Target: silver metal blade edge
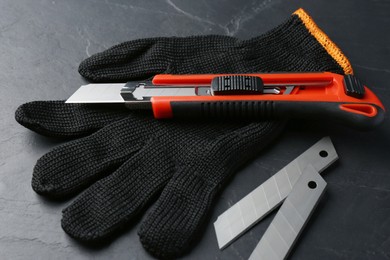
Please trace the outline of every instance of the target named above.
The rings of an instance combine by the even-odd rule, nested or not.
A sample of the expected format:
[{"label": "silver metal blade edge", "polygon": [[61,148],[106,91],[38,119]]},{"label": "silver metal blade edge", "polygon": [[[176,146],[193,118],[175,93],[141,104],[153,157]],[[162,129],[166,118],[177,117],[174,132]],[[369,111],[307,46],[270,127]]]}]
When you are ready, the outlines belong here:
[{"label": "silver metal blade edge", "polygon": [[78,90],[72,94],[72,96],[67,99],[65,103],[126,103],[123,99],[120,94],[123,87],[124,87],[125,83],[117,83],[113,84],[89,84],[81,86]]},{"label": "silver metal blade edge", "polygon": [[327,184],[315,169],[310,165],[308,165],[294,186],[291,192],[284,202],[268,228],[252,253],[249,258],[250,260],[265,259],[263,260],[278,259],[286,259],[296,241],[310,217],[322,195],[323,194]]},{"label": "silver metal blade edge", "polygon": [[324,137],[319,141],[262,184],[220,215],[214,223],[218,244],[220,249],[224,248],[267,215],[271,211],[281,203],[287,196],[291,192],[292,188],[307,165],[311,164],[317,172],[321,172],[338,159],[336,151],[329,137]]}]

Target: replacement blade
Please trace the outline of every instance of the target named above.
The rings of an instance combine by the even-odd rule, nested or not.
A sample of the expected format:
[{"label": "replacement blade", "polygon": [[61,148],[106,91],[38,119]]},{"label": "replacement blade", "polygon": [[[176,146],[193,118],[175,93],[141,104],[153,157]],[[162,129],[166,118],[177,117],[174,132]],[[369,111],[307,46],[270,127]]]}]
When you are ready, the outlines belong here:
[{"label": "replacement blade", "polygon": [[294,185],[304,170],[309,164],[313,166],[316,171],[321,172],[338,159],[336,151],[329,137],[324,137],[310,148],[258,187],[220,215],[214,223],[218,244],[220,249],[224,248],[251,227],[263,218],[283,201],[291,191]]},{"label": "replacement blade", "polygon": [[311,165],[308,165],[293,187],[291,192],[286,199],[277,213],[273,220],[249,258],[251,260],[262,259],[266,260],[271,259],[285,259],[291,250],[298,237],[302,231],[305,225],[308,221],[314,209],[322,195],[327,185],[323,178],[319,174]]}]

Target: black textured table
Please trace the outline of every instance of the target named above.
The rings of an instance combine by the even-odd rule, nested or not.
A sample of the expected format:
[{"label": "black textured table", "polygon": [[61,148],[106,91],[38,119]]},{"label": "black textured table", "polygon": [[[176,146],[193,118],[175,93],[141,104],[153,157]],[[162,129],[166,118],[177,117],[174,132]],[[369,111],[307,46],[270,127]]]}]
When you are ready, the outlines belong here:
[{"label": "black textured table", "polygon": [[[279,0],[247,1],[232,0],[204,1],[133,1],[117,0],[57,1],[1,0],[0,5],[0,88],[1,97],[0,162],[0,259],[146,259],[150,257],[142,247],[137,235],[138,224],[107,245],[93,248],[82,245],[67,236],[60,227],[61,211],[70,201],[56,202],[46,200],[33,192],[30,184],[32,170],[37,159],[60,142],[42,137],[27,130],[14,121],[14,112],[18,105],[28,101],[64,99],[85,82],[77,72],[78,64],[87,57],[120,42],[144,37],[216,34],[230,35],[245,39],[258,35],[277,25],[289,17],[297,8],[302,7],[312,16],[317,23],[342,50],[351,61],[355,74],[379,96],[386,107],[390,109],[390,1],[383,0],[337,1],[283,1]],[[222,252],[218,248],[212,224],[217,216],[325,135],[330,136],[340,156],[339,162],[324,173],[328,188],[316,211],[292,253],[291,259],[390,259],[390,126],[387,115],[384,124],[372,132],[362,132],[331,124],[296,121],[290,124],[274,145],[259,155],[258,159],[237,174],[221,195],[213,211],[204,233],[186,259],[247,259],[272,219],[272,214]]]}]

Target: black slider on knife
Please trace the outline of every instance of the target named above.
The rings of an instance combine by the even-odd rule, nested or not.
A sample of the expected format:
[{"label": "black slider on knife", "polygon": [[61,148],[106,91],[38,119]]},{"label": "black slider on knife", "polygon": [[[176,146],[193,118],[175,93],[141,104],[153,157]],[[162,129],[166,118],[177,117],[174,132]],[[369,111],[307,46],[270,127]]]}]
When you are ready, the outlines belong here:
[{"label": "black slider on knife", "polygon": [[212,79],[211,84],[211,89],[212,95],[218,96],[219,95],[238,95],[259,94],[263,94],[264,85],[261,77],[253,76],[231,75],[229,76],[219,76]]}]

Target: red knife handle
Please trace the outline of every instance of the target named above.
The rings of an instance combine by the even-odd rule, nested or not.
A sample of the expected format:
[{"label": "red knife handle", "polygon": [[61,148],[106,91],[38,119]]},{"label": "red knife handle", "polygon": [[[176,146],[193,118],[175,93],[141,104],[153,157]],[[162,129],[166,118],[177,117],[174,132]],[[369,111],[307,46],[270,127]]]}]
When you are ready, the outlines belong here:
[{"label": "red knife handle", "polygon": [[352,127],[364,130],[371,129],[381,124],[384,119],[384,111],[381,107],[374,104],[364,103],[321,102],[302,101],[292,102],[288,101],[256,100],[203,101],[175,101],[152,99],[152,105],[154,116],[159,119],[176,117],[181,118],[234,118],[267,119],[290,118],[302,118],[314,120],[327,120],[340,123]]},{"label": "red knife handle", "polygon": [[[292,85],[297,86],[292,93],[284,95],[283,93],[275,95],[270,94],[250,95],[193,96],[182,97],[178,96],[171,97],[163,96],[156,96],[151,98],[153,111],[156,118],[188,117],[228,117],[261,119],[286,118],[304,118],[321,120],[328,119],[346,124],[350,126],[365,129],[373,128],[378,125],[384,120],[385,108],[378,98],[371,90],[364,86],[352,75],[342,75],[326,72],[317,73],[280,73],[258,74],[246,74],[246,76],[256,76],[261,78],[266,86],[288,86]],[[156,86],[169,84],[174,85],[209,85],[216,76],[230,76],[224,75],[203,74],[205,75],[156,75],[152,81]]]}]

